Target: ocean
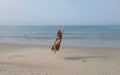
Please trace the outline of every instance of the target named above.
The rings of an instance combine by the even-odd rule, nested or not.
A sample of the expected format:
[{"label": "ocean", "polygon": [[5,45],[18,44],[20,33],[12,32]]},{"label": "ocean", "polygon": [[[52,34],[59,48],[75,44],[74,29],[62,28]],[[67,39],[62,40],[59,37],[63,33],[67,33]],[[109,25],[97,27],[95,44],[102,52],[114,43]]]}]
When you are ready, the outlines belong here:
[{"label": "ocean", "polygon": [[[78,26],[64,26],[64,32],[62,41],[61,45],[66,46],[71,46],[94,47],[105,47],[120,48],[120,25],[80,25]],[[18,44],[22,44],[39,45],[52,45],[56,37],[57,29],[58,31],[58,26],[0,26],[0,43],[7,43]]]}]

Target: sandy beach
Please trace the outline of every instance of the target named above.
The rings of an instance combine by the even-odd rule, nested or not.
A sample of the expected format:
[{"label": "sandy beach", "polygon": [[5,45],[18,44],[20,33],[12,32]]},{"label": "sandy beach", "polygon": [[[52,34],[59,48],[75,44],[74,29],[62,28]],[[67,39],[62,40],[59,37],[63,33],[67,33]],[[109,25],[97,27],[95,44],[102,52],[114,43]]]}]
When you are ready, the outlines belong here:
[{"label": "sandy beach", "polygon": [[0,75],[120,75],[120,48],[99,48],[81,47],[63,47],[63,45],[58,53],[56,54],[50,52],[50,46],[44,46],[24,45],[6,44],[2,44],[1,42],[0,47]]}]

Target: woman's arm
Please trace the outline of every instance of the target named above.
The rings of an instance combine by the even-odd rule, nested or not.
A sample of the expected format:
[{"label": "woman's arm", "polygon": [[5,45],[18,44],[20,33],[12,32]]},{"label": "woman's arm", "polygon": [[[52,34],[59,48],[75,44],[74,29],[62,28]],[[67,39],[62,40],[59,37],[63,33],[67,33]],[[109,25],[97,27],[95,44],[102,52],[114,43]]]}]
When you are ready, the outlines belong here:
[{"label": "woman's arm", "polygon": [[60,25],[58,28],[58,32],[59,30],[63,35],[64,31],[64,27]]}]

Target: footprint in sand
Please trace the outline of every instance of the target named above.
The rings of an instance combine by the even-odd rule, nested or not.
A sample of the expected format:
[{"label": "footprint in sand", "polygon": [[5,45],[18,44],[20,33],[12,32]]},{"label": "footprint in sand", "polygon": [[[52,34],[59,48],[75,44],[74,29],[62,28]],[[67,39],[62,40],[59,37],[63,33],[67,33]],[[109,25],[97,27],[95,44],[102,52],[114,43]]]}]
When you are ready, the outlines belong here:
[{"label": "footprint in sand", "polygon": [[118,72],[120,72],[120,69],[118,68],[115,70]]},{"label": "footprint in sand", "polygon": [[11,55],[7,58],[11,58],[20,57],[24,57],[21,55]]},{"label": "footprint in sand", "polygon": [[99,75],[112,75],[108,72],[98,72]]},{"label": "footprint in sand", "polygon": [[83,59],[82,62],[84,63],[88,60],[85,59]]}]

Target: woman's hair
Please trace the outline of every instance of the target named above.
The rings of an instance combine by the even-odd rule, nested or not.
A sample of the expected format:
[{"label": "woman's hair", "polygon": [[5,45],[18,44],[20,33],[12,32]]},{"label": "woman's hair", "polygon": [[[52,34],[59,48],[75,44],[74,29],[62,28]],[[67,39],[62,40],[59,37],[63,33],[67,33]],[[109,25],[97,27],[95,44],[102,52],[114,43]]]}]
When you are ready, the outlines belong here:
[{"label": "woman's hair", "polygon": [[61,30],[58,30],[57,34],[61,34]]},{"label": "woman's hair", "polygon": [[57,35],[59,39],[62,39],[62,34],[61,30],[58,30]]}]

